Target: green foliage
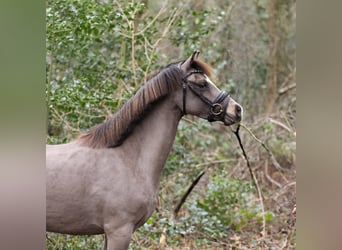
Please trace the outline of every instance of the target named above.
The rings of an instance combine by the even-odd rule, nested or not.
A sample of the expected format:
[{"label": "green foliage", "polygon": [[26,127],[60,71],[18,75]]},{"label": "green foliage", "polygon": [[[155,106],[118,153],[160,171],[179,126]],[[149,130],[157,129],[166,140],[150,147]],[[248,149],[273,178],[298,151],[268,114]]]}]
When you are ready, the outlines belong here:
[{"label": "green foliage", "polygon": [[273,153],[277,161],[283,166],[291,166],[291,165],[294,160],[295,151],[294,144],[290,142],[285,142],[282,140],[278,139],[274,139],[269,142],[270,148],[270,149]]},{"label": "green foliage", "polygon": [[[63,142],[72,138],[79,131],[89,128],[102,121],[121,106],[136,90],[138,79],[140,83],[157,60],[155,48],[146,45],[155,43],[160,34],[156,25],[147,27],[147,22],[153,18],[149,16],[136,28],[145,30],[140,34],[136,34],[135,30],[134,19],[145,11],[145,4],[132,1],[128,4],[117,2],[97,3],[91,0],[79,1],[57,0],[48,2],[47,13],[47,100],[49,115],[49,131],[50,137],[47,142]],[[160,19],[159,24],[164,23],[166,20]]]},{"label": "green foliage", "polygon": [[[168,235],[168,246],[173,247],[180,247],[184,238],[190,238],[196,232],[201,232],[202,235],[218,240],[226,241],[234,231],[248,228],[249,231],[257,232],[257,225],[262,223],[262,211],[260,205],[253,194],[255,189],[250,182],[226,177],[226,173],[220,173],[212,178],[203,197],[195,195],[185,204],[185,208],[188,213],[176,220],[168,219],[168,216],[162,212],[155,212],[141,228],[137,232],[138,234],[147,235],[150,240],[152,245],[157,245],[162,234]],[[265,216],[267,223],[271,222],[274,216],[271,211],[266,211]],[[204,241],[196,241],[197,247],[208,247],[208,242]]]},{"label": "green foliage", "polygon": [[[294,142],[293,141],[293,136],[291,132],[289,131],[291,133],[277,133],[278,128],[276,124],[270,122],[266,122],[262,127],[263,131],[265,135],[268,135],[267,142],[269,149],[272,153],[277,161],[280,165],[286,168],[291,166],[295,159],[295,154],[296,146]],[[287,125],[283,125],[281,126],[285,126]]]},{"label": "green foliage", "polygon": [[[243,226],[255,219],[261,219],[261,211],[260,204],[252,193],[256,190],[251,183],[246,181],[227,178],[223,175],[220,175],[213,178],[208,186],[208,190],[205,197],[198,201],[198,206],[203,209],[211,220],[217,220],[217,224],[219,224],[238,230]],[[226,201],[223,204],[222,201]]]},{"label": "green foliage", "polygon": [[48,239],[47,241],[51,244],[47,244],[47,250],[55,250],[70,249],[74,250],[91,249],[101,249],[103,246],[104,240],[104,236],[102,235],[97,235],[89,237],[90,236],[76,236],[57,234],[53,233],[49,233],[48,235]]},{"label": "green foliage", "polygon": [[[222,18],[224,12],[220,12],[212,10],[205,9],[201,11],[196,11],[189,9],[183,10],[183,12],[181,17],[176,21],[174,29],[171,31],[171,35],[170,40],[177,46],[183,46],[185,49],[184,54],[190,54],[194,50],[202,46],[207,40],[217,24]],[[205,44],[207,50],[209,49],[217,43],[212,43],[210,44]]]}]

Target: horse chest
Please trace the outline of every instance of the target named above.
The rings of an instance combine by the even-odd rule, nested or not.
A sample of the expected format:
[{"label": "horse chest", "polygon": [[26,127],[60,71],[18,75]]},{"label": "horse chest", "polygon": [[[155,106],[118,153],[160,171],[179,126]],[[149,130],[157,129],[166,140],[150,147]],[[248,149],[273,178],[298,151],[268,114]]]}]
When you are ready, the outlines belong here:
[{"label": "horse chest", "polygon": [[[142,181],[134,180],[134,178],[126,176],[126,178],[121,178],[111,183],[110,187],[101,188],[100,192],[105,192],[102,190],[105,190],[107,194],[105,197],[104,204],[105,213],[107,217],[112,217],[121,218],[125,220],[130,220],[134,224],[139,226],[147,220],[153,212],[156,206],[157,202],[157,198],[155,190],[149,185],[145,185]],[[129,178],[132,181],[128,181]],[[127,181],[122,181],[125,179]],[[98,187],[100,184],[96,186]]]},{"label": "horse chest", "polygon": [[140,208],[137,212],[136,214],[135,229],[143,225],[148,219],[152,214],[155,209],[156,205],[156,199],[149,199],[151,200],[140,201],[140,204],[137,206]]},{"label": "horse chest", "polygon": [[136,219],[137,219],[144,222],[149,218],[155,209],[157,203],[157,199],[155,194],[153,193],[155,192],[147,192],[143,190],[140,190],[131,195],[130,202],[130,207],[134,208],[132,212],[135,214]]}]

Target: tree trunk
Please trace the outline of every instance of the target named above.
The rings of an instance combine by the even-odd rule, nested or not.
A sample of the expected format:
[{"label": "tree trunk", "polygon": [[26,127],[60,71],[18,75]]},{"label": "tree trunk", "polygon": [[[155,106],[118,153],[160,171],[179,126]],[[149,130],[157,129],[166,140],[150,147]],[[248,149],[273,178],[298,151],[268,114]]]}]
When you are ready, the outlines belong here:
[{"label": "tree trunk", "polygon": [[269,44],[269,59],[268,76],[267,80],[266,101],[266,113],[269,114],[273,112],[274,106],[275,101],[277,97],[277,71],[278,67],[277,63],[278,55],[278,46],[279,38],[277,30],[277,4],[277,0],[269,0],[268,10],[269,14],[268,24]]}]

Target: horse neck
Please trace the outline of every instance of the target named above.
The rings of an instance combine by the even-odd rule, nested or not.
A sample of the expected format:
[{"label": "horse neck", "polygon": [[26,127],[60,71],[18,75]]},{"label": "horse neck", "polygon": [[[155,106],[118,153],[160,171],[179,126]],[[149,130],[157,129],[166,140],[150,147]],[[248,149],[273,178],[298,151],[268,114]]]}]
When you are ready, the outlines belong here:
[{"label": "horse neck", "polygon": [[147,115],[135,127],[133,132],[125,141],[122,146],[121,146],[125,153],[129,152],[128,155],[130,163],[143,178],[152,181],[154,190],[157,190],[159,185],[161,175],[168,156],[170,152],[176,135],[178,123],[181,118],[181,111],[176,107],[172,101],[172,97],[169,96],[159,101],[153,105]]}]

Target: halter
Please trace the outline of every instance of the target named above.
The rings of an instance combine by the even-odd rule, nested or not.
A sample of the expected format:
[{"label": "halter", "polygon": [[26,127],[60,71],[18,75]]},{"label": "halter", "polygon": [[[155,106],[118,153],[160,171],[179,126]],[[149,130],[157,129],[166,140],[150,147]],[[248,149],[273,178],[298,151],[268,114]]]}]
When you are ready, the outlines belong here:
[{"label": "halter", "polygon": [[[183,97],[183,115],[186,115],[186,101],[187,89],[189,88],[192,92],[194,94],[198,97],[205,103],[209,106],[210,106],[210,110],[211,114],[207,118],[209,122],[214,121],[214,117],[221,116],[222,114],[227,115],[222,112],[226,110],[229,104],[230,97],[228,93],[224,91],[220,91],[220,92],[213,102],[203,95],[195,90],[193,86],[190,84],[194,82],[188,80],[188,76],[189,77],[193,74],[203,74],[203,72],[201,71],[193,71],[186,74],[183,78],[182,76]],[[222,102],[227,98],[228,98],[228,102],[224,105],[225,107],[222,106]],[[180,69],[181,64],[177,65]]]}]

